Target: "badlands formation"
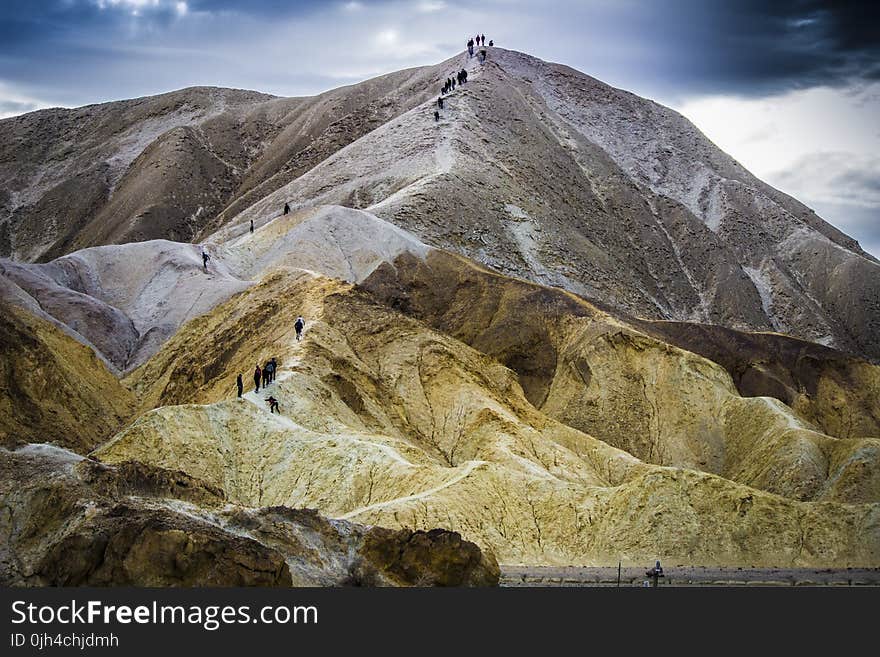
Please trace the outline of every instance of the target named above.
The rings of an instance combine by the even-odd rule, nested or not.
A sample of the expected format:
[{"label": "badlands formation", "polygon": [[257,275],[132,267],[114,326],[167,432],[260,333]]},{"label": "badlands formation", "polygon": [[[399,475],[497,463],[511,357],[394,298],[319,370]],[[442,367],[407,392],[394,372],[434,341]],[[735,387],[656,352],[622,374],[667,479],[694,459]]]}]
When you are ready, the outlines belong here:
[{"label": "badlands formation", "polygon": [[[649,564],[799,567],[880,567],[880,263],[805,207],[754,178],[676,113],[564,67],[493,47],[484,65],[463,56],[304,99],[281,99],[231,90],[197,89],[87,108],[39,112],[1,121],[0,276],[2,487],[3,581],[14,583],[257,584],[484,584],[498,581],[498,566]],[[271,414],[250,373],[272,356],[280,365],[269,392],[280,401],[280,414]],[[470,81],[448,98],[440,122],[433,121],[435,94],[448,74],[465,64]],[[299,314],[308,322],[301,342],[292,327]],[[235,398],[239,372],[247,392]],[[212,257],[203,271],[201,249]]]}]

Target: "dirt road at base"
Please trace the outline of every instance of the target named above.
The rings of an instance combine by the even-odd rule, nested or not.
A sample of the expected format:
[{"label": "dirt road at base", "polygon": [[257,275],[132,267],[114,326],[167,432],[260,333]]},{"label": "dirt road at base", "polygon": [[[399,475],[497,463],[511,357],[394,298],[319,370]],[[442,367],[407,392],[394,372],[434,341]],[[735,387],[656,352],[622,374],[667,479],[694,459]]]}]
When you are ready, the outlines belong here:
[{"label": "dirt road at base", "polygon": [[[664,567],[664,577],[660,579],[659,586],[880,586],[880,568],[822,569],[796,569],[786,568],[774,569],[723,567]],[[618,567],[532,567],[502,566],[501,587],[617,586],[618,582]],[[642,587],[649,578],[645,575],[648,565],[644,567],[622,567],[620,575],[620,587]]]}]

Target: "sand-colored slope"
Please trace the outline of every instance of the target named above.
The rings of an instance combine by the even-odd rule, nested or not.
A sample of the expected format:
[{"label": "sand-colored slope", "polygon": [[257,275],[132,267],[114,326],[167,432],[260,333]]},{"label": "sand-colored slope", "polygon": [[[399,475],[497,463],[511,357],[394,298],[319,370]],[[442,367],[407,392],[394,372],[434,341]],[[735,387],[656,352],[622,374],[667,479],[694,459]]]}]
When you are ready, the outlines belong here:
[{"label": "sand-colored slope", "polygon": [[116,432],[131,415],[135,407],[134,399],[89,347],[82,345],[53,325],[17,307],[2,303],[0,307],[0,342],[3,346],[0,356],[0,446],[9,447],[30,443],[51,443],[82,453],[87,452]]},{"label": "sand-colored slope", "polygon": [[853,356],[813,343],[775,333],[743,333],[719,326],[673,322],[640,322],[635,323],[638,328],[665,341],[706,357],[722,365],[731,375],[740,393],[745,396],[772,396],[790,406],[802,417],[819,427],[827,434],[840,438],[880,436],[880,368]]},{"label": "sand-colored slope", "polygon": [[417,532],[371,527],[325,519],[312,510],[277,507],[255,509],[229,503],[221,490],[183,473],[129,461],[112,468],[48,445],[29,445],[14,451],[0,450],[0,504],[4,510],[0,525],[0,583],[6,586],[389,586],[485,586],[498,584],[499,570],[494,558],[450,531]]},{"label": "sand-colored slope", "polygon": [[[869,435],[844,441],[828,436],[775,399],[742,399],[727,371],[718,364],[639,331],[643,323],[619,319],[570,294],[499,276],[441,251],[431,251],[423,261],[403,256],[391,266],[380,267],[362,285],[372,296],[498,359],[516,372],[529,400],[550,416],[653,463],[691,468],[722,475],[740,482],[797,499],[832,499],[855,502],[880,500],[877,475],[880,442]],[[865,376],[837,389],[849,412],[869,427],[877,407],[877,399],[869,399],[861,385]],[[880,368],[836,354],[837,361],[876,379]],[[787,361],[768,357],[766,366],[784,370]]]},{"label": "sand-colored slope", "polygon": [[[878,558],[878,506],[796,502],[705,473],[647,464],[588,435],[549,418],[526,400],[515,373],[475,350],[373,301],[342,283],[304,273],[280,271],[186,326],[152,359],[128,379],[150,405],[165,405],[147,414],[95,453],[108,463],[134,458],[156,465],[183,470],[224,489],[231,499],[247,504],[310,505],[329,515],[393,526],[454,528],[509,563],[608,563],[661,556],[678,562],[755,564],[836,564],[875,563]],[[269,391],[281,401],[282,416],[269,414],[260,394],[234,401],[234,375],[273,355],[279,357],[283,370]],[[300,312],[311,318],[304,342],[295,342],[291,321]],[[701,361],[723,381],[727,373],[695,355]]]}]

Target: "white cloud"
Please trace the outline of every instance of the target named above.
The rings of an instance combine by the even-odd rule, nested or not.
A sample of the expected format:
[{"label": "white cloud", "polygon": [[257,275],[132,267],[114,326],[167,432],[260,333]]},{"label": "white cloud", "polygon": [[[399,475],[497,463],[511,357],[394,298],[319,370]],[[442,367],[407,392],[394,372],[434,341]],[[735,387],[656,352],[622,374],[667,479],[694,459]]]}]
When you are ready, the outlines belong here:
[{"label": "white cloud", "polygon": [[0,81],[0,120],[39,109],[44,109],[53,106],[53,104],[34,97],[28,94],[20,92],[7,83]]},{"label": "white cloud", "polygon": [[398,32],[393,29],[385,29],[378,32],[375,37],[375,40],[378,45],[387,47],[395,44],[398,39]]},{"label": "white cloud", "polygon": [[[840,89],[814,88],[761,99],[746,99],[717,96],[686,101],[676,108],[693,122],[722,149],[737,159],[755,175],[813,208],[824,218],[860,241],[870,250],[877,250],[878,231],[872,228],[880,218],[880,136],[877,118],[880,83]],[[866,220],[867,216],[878,217],[874,222]]]},{"label": "white cloud", "polygon": [[160,0],[94,0],[94,4],[100,9],[116,8],[129,9],[136,14],[143,8],[158,8],[161,4]]},{"label": "white cloud", "polygon": [[447,8],[447,4],[441,0],[423,0],[417,3],[416,7],[419,12],[426,13],[431,13],[442,10]]}]

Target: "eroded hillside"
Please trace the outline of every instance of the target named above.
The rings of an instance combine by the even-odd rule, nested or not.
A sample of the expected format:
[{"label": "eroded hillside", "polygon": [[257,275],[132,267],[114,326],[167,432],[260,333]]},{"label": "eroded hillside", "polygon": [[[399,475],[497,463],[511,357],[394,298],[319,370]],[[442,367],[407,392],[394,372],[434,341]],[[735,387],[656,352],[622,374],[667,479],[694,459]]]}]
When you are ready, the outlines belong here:
[{"label": "eroded hillside", "polygon": [[[590,565],[663,561],[687,565],[843,567],[880,565],[880,365],[880,264],[796,201],[757,181],[676,113],[574,71],[511,51],[492,49],[485,64],[457,57],[435,66],[400,72],[307,99],[276,99],[249,92],[198,89],[76,110],[53,110],[0,122],[8,143],[0,161],[0,253],[0,324],[4,345],[0,412],[4,582],[19,584],[491,584],[499,578],[497,564]],[[447,98],[439,122],[432,119],[439,80],[464,64],[470,80]],[[252,373],[273,357],[279,364],[276,381],[255,391]],[[301,341],[293,328],[298,315],[307,321]]]}]

